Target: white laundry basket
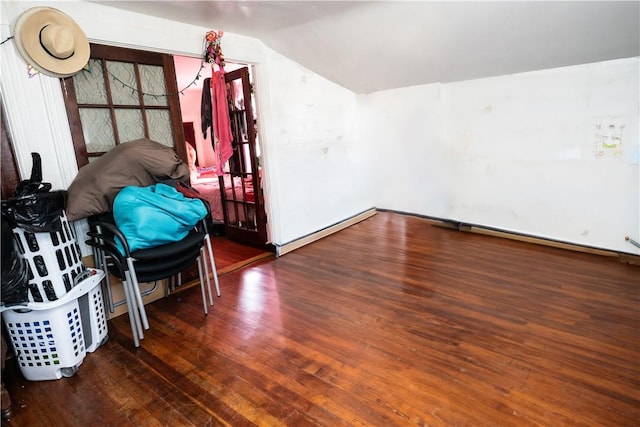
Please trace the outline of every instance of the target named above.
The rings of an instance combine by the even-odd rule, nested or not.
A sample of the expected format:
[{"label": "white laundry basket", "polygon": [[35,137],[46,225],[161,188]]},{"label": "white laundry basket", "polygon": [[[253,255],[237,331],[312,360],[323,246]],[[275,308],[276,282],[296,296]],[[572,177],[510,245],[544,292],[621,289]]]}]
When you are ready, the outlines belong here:
[{"label": "white laundry basket", "polygon": [[[19,368],[26,379],[31,381],[59,379],[64,376],[69,377],[76,373],[88,351],[94,351],[103,341],[107,334],[106,322],[100,284],[104,276],[103,270],[89,269],[91,275],[80,282],[63,296],[55,301],[41,303],[31,302],[18,306],[2,307],[2,315],[6,330],[14,349]],[[90,343],[86,342],[86,335],[91,335]],[[87,297],[87,302],[83,302],[83,297]]]},{"label": "white laundry basket", "polygon": [[61,221],[61,230],[53,232],[42,232],[34,233],[26,231],[19,227],[13,228],[19,251],[28,262],[29,268],[29,289],[28,298],[30,302],[40,302],[55,301],[71,290],[74,285],[74,278],[84,270],[81,254],[72,229],[66,217],[66,213],[62,210]]},{"label": "white laundry basket", "polygon": [[89,290],[86,294],[82,295],[78,300],[82,320],[85,345],[86,350],[89,354],[93,352],[108,339],[107,315],[106,314],[102,291],[102,287],[98,285]]}]

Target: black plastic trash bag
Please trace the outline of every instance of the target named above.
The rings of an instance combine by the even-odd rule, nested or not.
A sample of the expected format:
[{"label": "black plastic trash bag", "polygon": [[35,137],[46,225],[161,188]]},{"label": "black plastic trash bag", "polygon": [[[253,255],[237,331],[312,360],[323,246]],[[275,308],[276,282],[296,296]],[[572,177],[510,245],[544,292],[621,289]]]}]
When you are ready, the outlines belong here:
[{"label": "black plastic trash bag", "polygon": [[2,279],[1,290],[1,300],[3,304],[8,305],[23,303],[28,301],[28,289],[29,271],[28,262],[19,251],[14,233],[5,215],[2,215],[1,230],[1,275]]},{"label": "black plastic trash bag", "polygon": [[32,153],[33,165],[30,179],[21,181],[12,196],[7,200],[2,200],[2,211],[12,228],[19,227],[26,231],[33,233],[59,231],[61,227],[61,217],[66,204],[67,190],[51,191],[51,183],[42,183],[41,159],[39,153]]}]

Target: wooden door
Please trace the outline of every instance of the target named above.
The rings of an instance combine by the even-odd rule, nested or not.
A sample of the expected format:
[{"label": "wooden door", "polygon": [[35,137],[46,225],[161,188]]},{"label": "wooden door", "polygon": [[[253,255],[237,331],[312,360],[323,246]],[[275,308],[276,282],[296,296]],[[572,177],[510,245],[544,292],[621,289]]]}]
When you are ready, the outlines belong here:
[{"label": "wooden door", "polygon": [[233,154],[226,165],[224,176],[219,177],[225,225],[225,233],[230,240],[240,243],[261,248],[267,248],[266,216],[261,185],[261,170],[258,158],[259,154],[256,131],[256,118],[252,105],[252,89],[250,81],[249,69],[247,67],[225,73],[225,79],[227,86],[230,121],[233,138]]},{"label": "wooden door", "polygon": [[16,189],[20,181],[20,177],[15,158],[13,146],[9,133],[6,130],[6,121],[5,114],[2,102],[0,101],[1,118],[0,133],[0,145],[1,161],[0,165],[1,179],[1,191],[2,200],[5,200],[11,197]]},{"label": "wooden door", "polygon": [[141,138],[147,138],[173,148],[183,161],[187,162],[177,84],[173,56],[166,54],[91,43],[91,57],[87,69],[73,76],[60,80],[62,86],[78,167],[88,164],[90,160],[101,156],[119,144]]},{"label": "wooden door", "polygon": [[[197,151],[197,147],[194,126],[194,122],[183,122],[183,126],[184,136],[185,142],[192,147],[194,151]],[[197,154],[194,162],[197,167],[199,164]]]}]

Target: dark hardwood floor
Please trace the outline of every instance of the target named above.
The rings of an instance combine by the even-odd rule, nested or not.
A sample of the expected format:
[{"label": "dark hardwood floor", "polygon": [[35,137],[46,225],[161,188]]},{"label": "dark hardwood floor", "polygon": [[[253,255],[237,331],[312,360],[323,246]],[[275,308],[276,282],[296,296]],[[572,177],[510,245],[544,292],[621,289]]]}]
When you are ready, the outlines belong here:
[{"label": "dark hardwood floor", "polygon": [[220,277],[227,273],[243,267],[257,260],[269,257],[274,257],[274,254],[266,251],[248,246],[235,243],[223,236],[212,237],[212,246],[214,254],[216,267]]},{"label": "dark hardwood floor", "polygon": [[637,426],[640,419],[640,268],[611,258],[435,227],[420,218],[380,212],[376,216],[277,259],[264,259],[221,277],[222,296],[204,317],[198,288],[190,289],[146,306],[151,326],[138,350],[133,347],[125,315],[109,321],[109,341],[86,357],[75,376],[55,381],[27,382],[11,362],[3,376],[14,403],[14,416],[6,426],[211,426],[215,425],[366,426]]}]

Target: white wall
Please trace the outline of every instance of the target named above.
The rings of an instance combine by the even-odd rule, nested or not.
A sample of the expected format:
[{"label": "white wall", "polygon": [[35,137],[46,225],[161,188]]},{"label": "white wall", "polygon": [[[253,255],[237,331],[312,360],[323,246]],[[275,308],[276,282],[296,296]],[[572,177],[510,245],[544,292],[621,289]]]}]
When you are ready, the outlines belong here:
[{"label": "white wall", "polygon": [[449,203],[450,181],[449,176],[456,160],[448,157],[442,133],[442,118],[441,96],[442,84],[431,84],[383,91],[367,95],[360,95],[358,109],[359,130],[370,164],[374,165],[370,179],[372,193],[377,207],[437,217],[449,218],[450,213]]},{"label": "white wall", "polygon": [[277,152],[270,160],[276,162],[277,174],[269,174],[269,178],[277,178],[279,193],[276,209],[280,215],[282,242],[288,242],[338,222],[374,206],[366,190],[367,186],[364,161],[356,134],[356,98],[355,94],[301,67],[284,57],[274,54],[269,57],[270,80],[269,85],[272,90],[268,107],[270,116],[275,118],[271,136],[277,143]]},{"label": "white wall", "polygon": [[[589,246],[638,254],[640,251],[624,240],[626,235],[638,240],[640,233],[639,110],[638,57],[598,63],[447,84],[419,86],[376,93],[362,98],[369,128],[367,139],[378,155],[391,160],[379,165],[390,179],[377,179],[376,206],[454,220]],[[601,157],[594,155],[595,125],[624,124],[621,154]],[[410,151],[395,150],[396,145]]]},{"label": "white wall", "polygon": [[[223,47],[227,60],[255,64],[260,141],[263,155],[270,234],[274,244],[284,244],[374,206],[467,222],[601,248],[640,253],[623,239],[626,235],[639,240],[638,58],[628,59],[441,85],[428,85],[387,91],[359,97],[266,48],[259,40],[225,32]],[[12,43],[0,46],[0,88],[8,117],[8,126],[16,146],[19,167],[24,177],[30,173],[32,150],[42,153],[44,178],[58,188],[66,188],[77,172],[59,81],[42,75],[30,78]],[[206,30],[223,28],[223,24],[212,22],[212,28],[204,28],[138,15],[87,2],[39,2],[56,7],[72,16],[94,42],[180,54],[199,55]],[[625,124],[622,156],[596,160],[593,155],[594,125],[612,120]],[[1,39],[11,36],[11,25],[21,12],[35,5],[31,2],[0,1]]]},{"label": "white wall", "polygon": [[[363,199],[361,189],[365,185],[357,173],[358,153],[354,153],[354,121],[355,94],[315,75],[271,51],[256,39],[226,32],[221,45],[228,61],[254,64],[260,140],[264,166],[269,234],[273,243],[279,245],[333,224],[374,205]],[[28,78],[25,64],[17,53],[12,42],[1,45],[0,86],[21,174],[26,177],[30,174],[32,150],[43,155],[43,177],[56,188],[66,188],[76,175],[77,169],[59,80],[42,75]],[[212,22],[209,29],[145,16],[87,2],[42,2],[37,4],[57,8],[71,16],[83,29],[92,42],[185,55],[200,55],[205,33],[211,29],[224,29],[224,24]],[[12,26],[19,14],[36,4],[22,1],[2,1],[0,7],[2,41],[12,34]],[[349,182],[345,184],[344,177],[348,172]]]}]

